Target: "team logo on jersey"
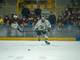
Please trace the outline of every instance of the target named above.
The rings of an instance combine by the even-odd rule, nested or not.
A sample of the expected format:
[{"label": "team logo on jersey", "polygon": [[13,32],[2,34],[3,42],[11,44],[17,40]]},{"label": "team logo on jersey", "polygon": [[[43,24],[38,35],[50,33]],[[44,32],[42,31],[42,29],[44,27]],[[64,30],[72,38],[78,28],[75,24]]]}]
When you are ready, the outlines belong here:
[{"label": "team logo on jersey", "polygon": [[43,28],[45,27],[41,25],[40,26],[42,30]]},{"label": "team logo on jersey", "polygon": [[42,25],[39,26],[42,27]]},{"label": "team logo on jersey", "polygon": [[47,22],[44,23],[47,24]]}]

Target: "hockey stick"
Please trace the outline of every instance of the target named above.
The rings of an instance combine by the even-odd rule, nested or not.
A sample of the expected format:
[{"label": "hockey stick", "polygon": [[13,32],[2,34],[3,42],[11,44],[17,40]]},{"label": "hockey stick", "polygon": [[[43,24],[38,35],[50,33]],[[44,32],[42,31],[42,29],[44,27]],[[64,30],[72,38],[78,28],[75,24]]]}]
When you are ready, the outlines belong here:
[{"label": "hockey stick", "polygon": [[[16,29],[20,32],[36,32],[36,30],[31,30],[26,31],[22,31],[18,28]],[[37,30],[38,31],[43,31],[44,29],[40,30]]]},{"label": "hockey stick", "polygon": [[35,30],[34,30],[22,31],[18,28],[16,29],[20,32],[35,32]]},{"label": "hockey stick", "polygon": [[20,31],[23,32],[37,32],[34,30],[29,30],[27,31]]},{"label": "hockey stick", "polygon": [[18,28],[16,29],[20,32],[23,32]]}]

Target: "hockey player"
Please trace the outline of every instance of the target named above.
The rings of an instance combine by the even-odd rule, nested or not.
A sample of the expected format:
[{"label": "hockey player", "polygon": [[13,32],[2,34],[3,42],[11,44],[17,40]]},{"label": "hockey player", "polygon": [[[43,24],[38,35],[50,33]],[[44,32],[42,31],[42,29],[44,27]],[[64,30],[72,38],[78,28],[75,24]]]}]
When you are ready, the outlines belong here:
[{"label": "hockey player", "polygon": [[16,15],[14,15],[11,21],[11,34],[12,32],[11,36],[18,36],[19,34],[18,33],[19,21],[21,20],[18,20],[18,16]]},{"label": "hockey player", "polygon": [[47,32],[50,31],[51,27],[51,25],[49,21],[44,18],[46,17],[42,17],[36,24],[35,27],[38,37],[39,42],[40,40],[41,33],[44,34],[45,38],[45,42],[46,44],[50,44],[50,42],[48,42],[48,36]]}]

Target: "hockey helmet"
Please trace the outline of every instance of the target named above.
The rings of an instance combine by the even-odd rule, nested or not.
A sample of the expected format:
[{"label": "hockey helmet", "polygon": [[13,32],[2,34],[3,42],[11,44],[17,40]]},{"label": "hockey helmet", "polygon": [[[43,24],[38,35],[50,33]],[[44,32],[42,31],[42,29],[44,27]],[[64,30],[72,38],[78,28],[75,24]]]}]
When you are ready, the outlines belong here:
[{"label": "hockey helmet", "polygon": [[14,14],[13,18],[17,18],[19,16],[15,15]]},{"label": "hockey helmet", "polygon": [[41,19],[42,23],[43,22],[45,21],[45,17],[43,16]]}]

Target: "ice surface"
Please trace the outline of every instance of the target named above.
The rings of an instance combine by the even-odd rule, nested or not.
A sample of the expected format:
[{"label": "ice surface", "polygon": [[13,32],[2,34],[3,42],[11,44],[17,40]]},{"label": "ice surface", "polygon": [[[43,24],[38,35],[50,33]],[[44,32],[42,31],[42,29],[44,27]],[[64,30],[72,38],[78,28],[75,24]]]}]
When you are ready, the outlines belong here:
[{"label": "ice surface", "polygon": [[51,45],[46,45],[44,41],[0,41],[0,60],[80,60],[80,42],[78,41],[50,41]]}]

